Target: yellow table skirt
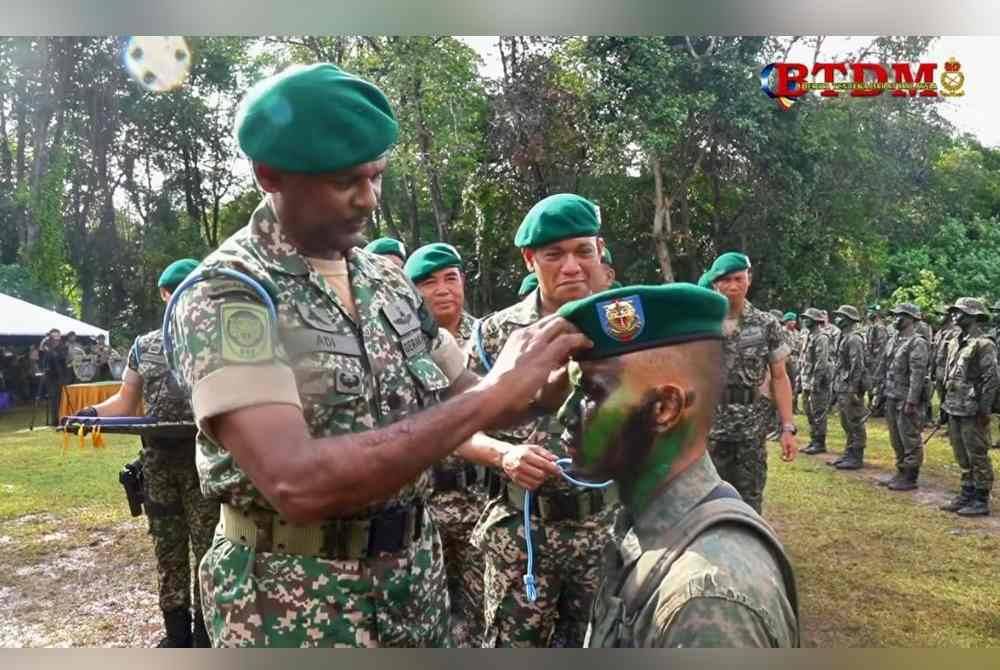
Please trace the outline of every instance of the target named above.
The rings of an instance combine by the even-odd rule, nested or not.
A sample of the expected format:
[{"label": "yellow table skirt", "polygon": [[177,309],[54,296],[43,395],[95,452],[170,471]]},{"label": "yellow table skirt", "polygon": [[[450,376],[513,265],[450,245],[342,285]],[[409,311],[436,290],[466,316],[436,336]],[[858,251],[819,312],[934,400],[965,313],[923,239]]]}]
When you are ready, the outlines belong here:
[{"label": "yellow table skirt", "polygon": [[88,406],[95,405],[114,395],[121,387],[121,381],[108,381],[104,382],[83,383],[64,386],[60,406],[60,417],[76,415],[78,411]]}]

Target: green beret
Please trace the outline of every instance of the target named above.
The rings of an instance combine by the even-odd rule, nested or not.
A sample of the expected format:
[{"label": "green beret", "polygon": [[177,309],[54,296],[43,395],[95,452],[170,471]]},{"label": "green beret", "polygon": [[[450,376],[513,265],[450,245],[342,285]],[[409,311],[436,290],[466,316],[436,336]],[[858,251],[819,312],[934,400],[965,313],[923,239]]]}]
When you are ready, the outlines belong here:
[{"label": "green beret", "polygon": [[710,275],[709,271],[705,271],[698,279],[697,284],[699,287],[711,289],[712,287],[712,281],[710,281]]},{"label": "green beret", "polygon": [[187,277],[200,263],[193,259],[187,258],[174,261],[164,269],[159,278],[158,283],[158,287],[167,289],[172,291],[184,281]]},{"label": "green beret", "polygon": [[744,254],[737,252],[726,252],[715,259],[711,267],[702,277],[699,281],[699,285],[703,285],[701,281],[706,281],[709,286],[719,279],[729,274],[744,270],[749,270],[751,267],[750,258]]},{"label": "green beret", "polygon": [[329,173],[376,160],[396,142],[399,128],[387,98],[375,85],[345,72],[332,64],[321,63],[308,66],[295,66],[254,85],[243,99],[236,118],[236,133],[239,146],[251,160],[279,169],[299,173]]},{"label": "green beret", "polygon": [[613,289],[622,288],[623,284],[619,281],[615,280],[611,284],[610,288]]},{"label": "green beret", "polygon": [[411,281],[418,282],[426,278],[439,270],[452,267],[462,268],[463,264],[460,254],[454,246],[444,243],[432,243],[419,248],[412,253],[404,265],[404,271]]},{"label": "green beret", "polygon": [[394,238],[384,237],[372,241],[363,248],[367,252],[379,255],[394,255],[404,260],[406,259],[406,250],[404,244]]},{"label": "green beret", "polygon": [[599,208],[593,203],[579,195],[563,193],[550,196],[540,201],[531,208],[524,218],[516,233],[514,243],[517,248],[536,248],[571,238],[596,236],[600,228],[600,217]]},{"label": "green beret", "polygon": [[795,321],[798,319],[797,313],[793,311],[789,311],[783,315],[782,322]]},{"label": "green beret", "polygon": [[605,246],[602,253],[601,260],[602,264],[613,265],[613,258],[609,248]]},{"label": "green beret", "polygon": [[518,297],[523,297],[535,290],[538,286],[538,282],[537,275],[533,272],[525,276],[521,283],[518,292]]},{"label": "green beret", "polygon": [[600,359],[646,349],[702,339],[721,339],[723,321],[728,310],[728,300],[719,293],[686,283],[630,286],[606,291],[566,304],[557,313],[571,322],[593,341],[595,347],[575,356],[580,360]]}]

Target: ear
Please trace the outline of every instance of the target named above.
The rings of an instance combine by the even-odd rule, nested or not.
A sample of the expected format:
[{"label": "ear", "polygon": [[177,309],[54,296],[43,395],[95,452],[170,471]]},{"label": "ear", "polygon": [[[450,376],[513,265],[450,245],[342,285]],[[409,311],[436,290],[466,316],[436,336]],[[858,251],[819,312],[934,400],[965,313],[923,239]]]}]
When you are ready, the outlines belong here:
[{"label": "ear", "polygon": [[528,271],[532,272],[536,272],[536,268],[534,266],[534,260],[535,254],[533,249],[527,248],[522,248],[521,252],[525,265]]},{"label": "ear", "polygon": [[655,388],[659,398],[655,404],[653,417],[656,424],[651,427],[655,433],[661,434],[672,431],[685,415],[687,409],[693,404],[694,392],[683,388],[675,384],[665,384]]},{"label": "ear", "polygon": [[267,193],[275,193],[280,190],[281,180],[281,173],[267,165],[255,163],[253,165],[254,174],[262,190]]}]

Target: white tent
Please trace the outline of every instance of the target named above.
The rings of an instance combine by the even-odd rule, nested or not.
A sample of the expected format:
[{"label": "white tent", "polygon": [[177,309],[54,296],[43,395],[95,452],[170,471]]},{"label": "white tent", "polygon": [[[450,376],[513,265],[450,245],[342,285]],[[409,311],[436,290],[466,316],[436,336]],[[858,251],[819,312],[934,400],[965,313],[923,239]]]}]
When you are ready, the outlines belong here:
[{"label": "white tent", "polygon": [[60,314],[5,294],[0,293],[0,339],[13,338],[25,340],[44,337],[53,328],[59,329],[63,335],[73,330],[79,337],[95,337],[102,334],[108,342],[109,331]]}]

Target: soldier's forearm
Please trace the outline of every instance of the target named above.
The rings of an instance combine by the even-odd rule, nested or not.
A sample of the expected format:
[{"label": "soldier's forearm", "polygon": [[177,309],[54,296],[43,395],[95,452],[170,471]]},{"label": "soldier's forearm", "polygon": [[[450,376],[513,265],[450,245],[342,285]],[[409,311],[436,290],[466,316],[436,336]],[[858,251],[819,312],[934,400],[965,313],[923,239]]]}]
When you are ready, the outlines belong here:
[{"label": "soldier's forearm", "polygon": [[502,467],[503,456],[511,445],[479,431],[458,448],[455,453],[466,460],[478,464],[496,468]]},{"label": "soldier's forearm", "polygon": [[782,423],[794,423],[792,395],[793,396],[791,385],[787,373],[783,372],[779,374],[772,374],[771,384],[770,385],[773,399]]}]

